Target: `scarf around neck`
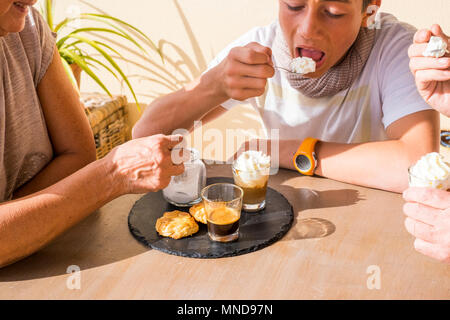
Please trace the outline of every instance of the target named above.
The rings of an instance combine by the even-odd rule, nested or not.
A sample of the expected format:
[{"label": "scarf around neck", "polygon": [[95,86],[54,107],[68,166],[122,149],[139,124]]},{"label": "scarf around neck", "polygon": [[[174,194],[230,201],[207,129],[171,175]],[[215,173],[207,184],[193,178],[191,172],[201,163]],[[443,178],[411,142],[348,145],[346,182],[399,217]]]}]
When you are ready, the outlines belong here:
[{"label": "scarf around neck", "polygon": [[[288,80],[291,86],[299,91],[304,95],[311,98],[318,98],[336,95],[340,91],[348,89],[360,75],[369,57],[375,42],[376,29],[370,29],[362,26],[357,37],[357,38],[342,60],[319,78],[307,78],[300,74],[292,73],[287,73]],[[290,64],[293,58],[290,53],[288,45],[284,37],[280,24],[277,23],[275,39],[272,49],[277,66],[290,71]]]}]

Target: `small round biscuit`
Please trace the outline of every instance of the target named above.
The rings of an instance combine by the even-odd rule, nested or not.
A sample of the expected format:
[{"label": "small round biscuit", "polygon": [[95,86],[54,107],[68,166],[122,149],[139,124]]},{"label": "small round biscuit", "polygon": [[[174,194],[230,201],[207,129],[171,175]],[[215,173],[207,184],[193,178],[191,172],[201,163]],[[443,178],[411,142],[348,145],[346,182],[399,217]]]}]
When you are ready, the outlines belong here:
[{"label": "small round biscuit", "polygon": [[169,212],[165,212],[164,215],[157,220],[155,227],[157,231],[161,236],[170,237],[174,239],[178,239],[189,236],[196,233],[199,229],[198,225],[189,213],[176,210]]},{"label": "small round biscuit", "polygon": [[205,224],[207,224],[207,216],[205,208],[203,202],[197,204],[192,206],[189,210],[190,214],[193,216],[196,221]]}]

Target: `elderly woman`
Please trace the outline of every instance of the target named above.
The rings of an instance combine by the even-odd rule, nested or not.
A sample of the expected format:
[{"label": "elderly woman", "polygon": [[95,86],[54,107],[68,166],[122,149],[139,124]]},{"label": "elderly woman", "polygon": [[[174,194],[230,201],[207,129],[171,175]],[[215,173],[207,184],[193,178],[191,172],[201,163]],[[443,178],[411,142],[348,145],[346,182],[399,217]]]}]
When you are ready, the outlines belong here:
[{"label": "elderly woman", "polygon": [[159,190],[168,184],[171,176],[183,173],[183,165],[173,165],[170,151],[182,138],[159,135],[130,142],[117,148],[102,160],[95,161],[95,148],[91,130],[80,104],[78,96],[66,74],[55,46],[55,38],[38,12],[32,6],[37,0],[0,0],[0,70],[2,78],[0,82],[0,266],[7,265],[36,251],[107,202],[125,193],[139,193]]}]

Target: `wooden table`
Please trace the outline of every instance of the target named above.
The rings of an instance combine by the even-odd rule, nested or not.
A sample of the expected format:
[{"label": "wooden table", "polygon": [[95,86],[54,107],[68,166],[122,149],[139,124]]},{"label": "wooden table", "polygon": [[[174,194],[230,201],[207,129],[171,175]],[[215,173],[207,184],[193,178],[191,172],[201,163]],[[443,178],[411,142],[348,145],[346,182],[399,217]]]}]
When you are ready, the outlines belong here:
[{"label": "wooden table", "polygon": [[[127,219],[129,211],[140,195],[127,195],[112,201],[44,249],[32,256],[0,271],[0,298],[17,299],[304,299],[450,299],[450,266],[417,253],[413,248],[413,237],[404,229],[403,201],[401,195],[349,185],[326,179],[299,176],[296,172],[282,170],[270,179],[269,185],[283,194],[293,204],[295,216],[294,226],[284,238],[272,245],[256,252],[235,257],[207,260],[177,257],[144,247],[133,238],[128,230]],[[66,272],[71,264],[81,268],[81,289],[68,290],[67,281],[73,279]],[[208,166],[208,176],[231,176],[230,166],[222,165]],[[374,279],[378,274],[380,281],[378,290]]]}]

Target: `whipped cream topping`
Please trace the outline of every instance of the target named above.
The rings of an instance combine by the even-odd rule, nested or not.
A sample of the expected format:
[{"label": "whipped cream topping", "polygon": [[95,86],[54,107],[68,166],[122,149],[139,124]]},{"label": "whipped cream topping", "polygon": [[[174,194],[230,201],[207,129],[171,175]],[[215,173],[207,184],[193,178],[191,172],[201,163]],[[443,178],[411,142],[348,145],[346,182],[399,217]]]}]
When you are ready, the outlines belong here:
[{"label": "whipped cream topping", "polygon": [[438,153],[434,152],[426,155],[421,158],[414,166],[410,168],[410,185],[417,187],[432,187],[442,189],[447,189],[449,184],[448,180],[450,176],[450,168],[448,164],[444,161],[444,157]]},{"label": "whipped cream topping", "polygon": [[258,173],[256,172],[265,171],[270,168],[271,158],[260,151],[246,151],[240,155],[234,164],[234,168],[240,171]]},{"label": "whipped cream topping", "polygon": [[316,63],[312,58],[306,57],[299,57],[292,60],[290,66],[292,72],[301,74],[305,74],[312,73],[316,71]]},{"label": "whipped cream topping", "polygon": [[447,50],[448,45],[446,41],[444,41],[441,37],[433,36],[432,36],[425,51],[424,50],[423,56],[428,57],[432,57],[439,58],[443,56],[450,51]]}]

